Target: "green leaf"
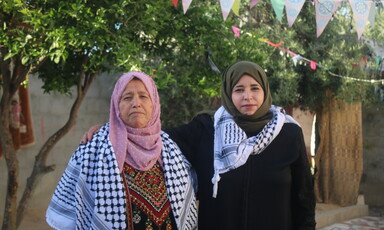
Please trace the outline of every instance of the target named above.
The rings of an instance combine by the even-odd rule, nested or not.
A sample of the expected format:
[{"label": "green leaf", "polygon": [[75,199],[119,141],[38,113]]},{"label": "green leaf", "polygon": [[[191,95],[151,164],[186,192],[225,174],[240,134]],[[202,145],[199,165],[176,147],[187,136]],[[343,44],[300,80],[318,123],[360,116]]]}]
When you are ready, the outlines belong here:
[{"label": "green leaf", "polygon": [[16,54],[14,53],[8,53],[4,58],[4,60],[7,60],[11,58]]},{"label": "green leaf", "polygon": [[29,58],[28,56],[23,56],[25,57],[22,57],[21,63],[24,65],[28,62]]},{"label": "green leaf", "polygon": [[57,65],[60,61],[60,56],[55,56],[54,61]]}]

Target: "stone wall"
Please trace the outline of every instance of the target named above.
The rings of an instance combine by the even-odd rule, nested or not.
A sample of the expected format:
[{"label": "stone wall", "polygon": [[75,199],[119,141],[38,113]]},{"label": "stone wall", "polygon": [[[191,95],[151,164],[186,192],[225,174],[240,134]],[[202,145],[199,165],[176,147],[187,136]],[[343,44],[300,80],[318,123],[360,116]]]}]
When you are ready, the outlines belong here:
[{"label": "stone wall", "polygon": [[[38,185],[34,193],[29,207],[37,210],[41,210],[40,216],[44,216],[45,210],[49,203],[55,188],[66,166],[71,155],[77,147],[84,132],[89,129],[92,125],[105,123],[108,119],[110,98],[112,92],[115,79],[118,75],[101,75],[96,78],[88,92],[79,110],[77,123],[64,138],[61,139],[54,148],[47,160],[47,165],[56,164],[56,170],[44,176]],[[75,89],[73,89],[73,96],[66,96],[58,94],[44,94],[41,88],[42,82],[37,78],[32,75],[29,79],[29,87],[35,142],[32,146],[22,149],[18,152],[18,156],[20,168],[18,200],[26,184],[26,180],[30,174],[35,160],[36,155],[45,141],[67,121],[72,104],[75,98]],[[7,178],[7,169],[4,157],[0,158],[0,224],[1,226],[5,202]]]},{"label": "stone wall", "polygon": [[363,108],[363,130],[364,158],[364,165],[363,163],[364,171],[360,188],[362,194],[364,194],[366,204],[370,206],[380,206],[384,207],[384,102],[380,106],[368,107]]}]

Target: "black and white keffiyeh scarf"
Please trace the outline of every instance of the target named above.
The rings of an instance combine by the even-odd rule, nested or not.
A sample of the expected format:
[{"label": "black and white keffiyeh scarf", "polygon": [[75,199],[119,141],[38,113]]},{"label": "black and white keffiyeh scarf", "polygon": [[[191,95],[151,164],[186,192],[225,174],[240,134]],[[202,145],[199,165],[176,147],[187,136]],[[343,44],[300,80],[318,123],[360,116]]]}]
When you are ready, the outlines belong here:
[{"label": "black and white keffiyeh scarf", "polygon": [[216,112],[214,116],[214,175],[212,179],[213,186],[213,197],[217,197],[218,183],[220,180],[220,174],[224,173],[239,167],[246,163],[249,156],[259,154],[270,144],[279,133],[284,123],[294,123],[299,125],[291,116],[287,115],[281,107],[271,106],[271,110],[273,113],[273,117],[257,135],[247,138],[246,134],[235,122],[232,115],[227,112],[224,107],[220,107]]},{"label": "black and white keffiyeh scarf", "polygon": [[[46,219],[48,224],[55,229],[128,229],[127,225],[126,196],[123,179],[120,173],[109,137],[109,124],[107,123],[94,135],[92,140],[84,145],[80,145],[72,156],[64,173],[58,184],[46,213]],[[169,199],[178,229],[197,229],[197,211],[195,194],[192,175],[191,166],[185,158],[176,144],[169,138],[168,134],[162,132],[161,137],[163,142],[162,157],[164,175]]]}]

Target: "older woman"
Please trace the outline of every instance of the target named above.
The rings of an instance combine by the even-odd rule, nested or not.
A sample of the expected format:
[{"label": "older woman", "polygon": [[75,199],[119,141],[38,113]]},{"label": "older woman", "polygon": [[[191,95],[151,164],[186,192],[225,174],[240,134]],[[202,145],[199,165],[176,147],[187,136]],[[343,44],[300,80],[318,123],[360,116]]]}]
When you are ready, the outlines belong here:
[{"label": "older woman", "polygon": [[115,86],[111,101],[109,123],[102,126],[99,132],[95,134],[90,142],[80,145],[72,156],[64,173],[54,193],[46,214],[48,224],[57,229],[195,229],[197,225],[197,214],[195,198],[192,182],[190,165],[181,153],[178,147],[165,133],[161,132],[159,96],[156,87],[152,78],[141,72],[129,72],[120,77]]},{"label": "older woman", "polygon": [[[199,215],[199,230],[205,230],[215,229],[220,230],[314,230],[316,225],[315,218],[315,200],[312,177],[306,151],[302,130],[296,121],[279,107],[273,106],[267,77],[263,69],[253,62],[241,61],[230,66],[222,73],[222,106],[215,113],[213,117],[208,114],[201,114],[197,116],[189,123],[166,131],[177,144],[196,170],[198,179]],[[89,135],[93,132],[91,127]]]}]

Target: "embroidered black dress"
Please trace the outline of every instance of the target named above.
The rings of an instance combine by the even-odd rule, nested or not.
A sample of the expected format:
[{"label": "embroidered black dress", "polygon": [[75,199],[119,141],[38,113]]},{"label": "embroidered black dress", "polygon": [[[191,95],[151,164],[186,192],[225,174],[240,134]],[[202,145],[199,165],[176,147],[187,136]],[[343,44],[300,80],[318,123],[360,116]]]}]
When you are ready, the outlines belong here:
[{"label": "embroidered black dress", "polygon": [[[168,230],[177,229],[167,192],[166,185],[162,170],[158,162],[149,170],[145,171],[136,170],[127,164],[124,165],[124,181],[126,190],[129,195],[128,204],[129,219],[132,215],[132,223],[134,229],[140,229],[153,230],[161,229]],[[131,224],[127,225],[131,227]]]},{"label": "embroidered black dress", "polygon": [[198,116],[188,124],[166,131],[179,146],[188,159],[196,169],[198,181],[199,217],[199,230],[218,229],[227,230],[298,230],[315,229],[315,197],[313,191],[313,183],[311,175],[301,128],[293,123],[286,123],[274,141],[261,154],[250,156],[244,165],[236,169],[220,175],[221,179],[218,185],[217,199],[212,197],[213,187],[211,180],[214,174],[213,165],[213,142],[214,138],[213,119],[208,115],[204,114]]}]

